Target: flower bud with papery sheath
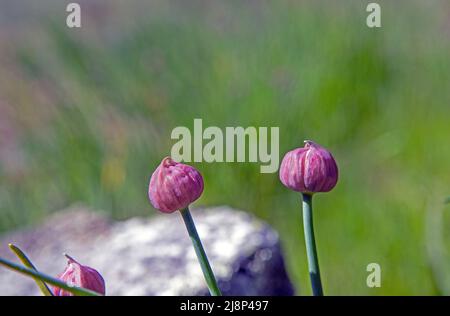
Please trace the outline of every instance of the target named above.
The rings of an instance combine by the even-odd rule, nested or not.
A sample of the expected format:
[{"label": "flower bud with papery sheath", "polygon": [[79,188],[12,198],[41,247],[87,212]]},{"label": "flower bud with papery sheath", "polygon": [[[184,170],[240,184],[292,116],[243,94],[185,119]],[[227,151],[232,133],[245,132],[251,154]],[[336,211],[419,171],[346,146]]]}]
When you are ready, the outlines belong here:
[{"label": "flower bud with papery sheath", "polygon": [[[65,255],[68,259],[68,264],[66,268],[57,278],[70,285],[84,288],[98,293],[105,296],[105,283],[103,278],[98,271],[94,269],[87,266],[82,265],[69,256]],[[53,292],[55,296],[73,296],[74,294],[70,292],[63,289],[57,287],[53,287]]]},{"label": "flower bud with papery sheath", "polygon": [[171,213],[177,210],[181,210],[185,208],[191,203],[199,198],[203,191],[204,185],[202,176],[196,169],[188,165],[176,162],[169,157],[165,157],[152,175],[150,180],[148,192],[149,199],[152,205],[157,209],[165,213]]},{"label": "flower bud with papery sheath", "polygon": [[279,176],[282,183],[287,187],[295,191],[312,194],[318,192],[327,192],[333,189],[338,180],[338,167],[331,153],[319,145],[311,141],[305,141],[305,147],[294,149],[286,154],[283,159],[280,167]]}]

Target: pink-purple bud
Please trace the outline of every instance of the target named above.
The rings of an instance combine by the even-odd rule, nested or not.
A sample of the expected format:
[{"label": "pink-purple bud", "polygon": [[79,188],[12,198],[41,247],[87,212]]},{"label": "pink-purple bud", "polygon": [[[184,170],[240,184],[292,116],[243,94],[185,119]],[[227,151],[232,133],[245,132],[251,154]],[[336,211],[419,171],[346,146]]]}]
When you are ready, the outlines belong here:
[{"label": "pink-purple bud", "polygon": [[198,199],[202,193],[204,188],[203,179],[200,173],[194,167],[173,161],[170,157],[165,157],[152,175],[150,180],[148,194],[151,204],[157,209],[166,213],[171,213],[177,210],[181,210],[185,208],[191,203]]},{"label": "pink-purple bud", "polygon": [[280,167],[279,176],[282,183],[287,187],[295,191],[306,193],[327,192],[334,188],[338,180],[338,167],[331,153],[319,145],[311,141],[305,141],[305,147],[294,149],[286,154],[283,159]]},{"label": "pink-purple bud", "polygon": [[[58,276],[58,280],[59,279],[64,282],[74,286],[80,287],[94,291],[100,294],[105,295],[105,283],[103,278],[98,271],[92,268],[80,264],[68,255],[64,255],[68,258],[68,264],[64,271]],[[73,296],[73,293],[57,287],[53,287],[53,294],[56,296]]]}]

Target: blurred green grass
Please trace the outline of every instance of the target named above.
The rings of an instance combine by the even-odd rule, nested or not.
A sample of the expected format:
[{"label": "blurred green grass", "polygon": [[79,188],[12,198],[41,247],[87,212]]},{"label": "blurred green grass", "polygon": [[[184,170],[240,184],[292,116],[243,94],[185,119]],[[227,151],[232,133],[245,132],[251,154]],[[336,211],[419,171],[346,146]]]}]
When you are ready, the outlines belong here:
[{"label": "blurred green grass", "polygon": [[[149,176],[161,159],[170,153],[172,129],[178,125],[192,127],[194,118],[203,118],[203,126],[280,126],[280,154],[301,145],[304,139],[314,140],[332,150],[340,168],[340,180],[335,190],[315,197],[315,226],[325,293],[339,295],[415,295],[444,294],[433,279],[425,248],[425,213],[431,200],[444,198],[449,193],[450,129],[450,6],[444,1],[378,1],[382,6],[382,29],[370,29],[365,25],[367,0],[342,2],[324,1],[228,1],[153,1],[147,4],[132,0],[128,6],[96,1],[97,7],[81,1],[81,6],[91,8],[79,30],[65,28],[62,16],[51,15],[33,19],[34,24],[1,42],[0,106],[2,131],[0,165],[0,231],[37,223],[48,214],[78,201],[109,212],[116,218],[153,214],[146,193]],[[271,223],[280,232],[290,274],[300,294],[310,294],[301,222],[299,196],[280,185],[277,174],[261,174],[257,163],[196,163],[205,178],[205,192],[196,205],[225,204],[251,212]],[[373,261],[382,266],[382,288],[372,290],[366,286],[366,266]],[[449,229],[448,215],[442,224]]]}]

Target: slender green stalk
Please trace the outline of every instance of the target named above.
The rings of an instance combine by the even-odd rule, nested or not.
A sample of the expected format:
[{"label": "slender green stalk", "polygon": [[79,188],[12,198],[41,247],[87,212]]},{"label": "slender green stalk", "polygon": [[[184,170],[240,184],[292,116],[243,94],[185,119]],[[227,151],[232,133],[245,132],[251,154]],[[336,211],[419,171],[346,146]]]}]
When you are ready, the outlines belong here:
[{"label": "slender green stalk", "polygon": [[192,217],[188,207],[180,211],[192,242],[199,262],[205,279],[209,289],[211,296],[220,296],[222,295],[212,270],[205,252],[198,234]]},{"label": "slender green stalk", "polygon": [[30,277],[35,278],[47,283],[58,287],[68,291],[78,296],[100,296],[100,294],[90,290],[79,287],[73,286],[61,281],[58,279],[47,275],[37,271],[14,263],[0,257],[0,264],[14,271],[25,275]]},{"label": "slender green stalk", "polygon": [[[31,261],[21,249],[13,244],[8,244],[8,245],[10,249],[21,261],[27,268],[37,271],[37,270]],[[52,292],[51,291],[45,283],[39,279],[35,277],[33,277],[34,280],[44,296],[53,296]]]},{"label": "slender green stalk", "polygon": [[309,271],[312,287],[312,291],[314,296],[323,296],[323,292],[320,275],[316,246],[315,241],[313,224],[312,203],[312,194],[302,193],[303,201],[303,219],[304,229],[306,248],[308,260]]}]

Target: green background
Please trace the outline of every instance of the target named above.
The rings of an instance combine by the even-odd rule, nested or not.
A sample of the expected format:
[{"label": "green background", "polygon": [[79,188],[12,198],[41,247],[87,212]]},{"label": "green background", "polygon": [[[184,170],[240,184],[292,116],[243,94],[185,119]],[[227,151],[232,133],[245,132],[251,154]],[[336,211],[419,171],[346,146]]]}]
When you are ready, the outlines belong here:
[{"label": "green background", "polygon": [[[65,3],[56,0],[30,1],[21,0],[0,2],[0,232],[38,223],[48,214],[80,202],[92,208],[107,211],[117,220],[137,215],[149,216],[156,213],[147,201],[147,187],[150,174],[174,144],[169,135],[175,126],[192,127],[194,118],[203,118],[203,126],[280,126],[280,155],[303,144],[303,139],[311,139],[328,148],[336,158],[340,171],[340,182],[332,192],[315,196],[315,228],[325,294],[342,295],[418,295],[449,294],[447,249],[450,244],[448,209],[442,214],[444,198],[450,193],[450,3],[446,1],[376,1],[382,6],[382,27],[374,30],[366,26],[366,1],[79,1],[82,8],[82,28],[70,29],[65,26]],[[289,273],[300,295],[310,294],[300,211],[300,196],[281,185],[277,174],[260,174],[258,163],[195,163],[205,178],[205,191],[196,206],[227,205],[248,211],[267,221],[279,231]],[[382,287],[375,289],[366,287],[366,266],[372,262],[380,263],[382,271]]]}]

